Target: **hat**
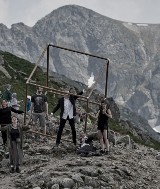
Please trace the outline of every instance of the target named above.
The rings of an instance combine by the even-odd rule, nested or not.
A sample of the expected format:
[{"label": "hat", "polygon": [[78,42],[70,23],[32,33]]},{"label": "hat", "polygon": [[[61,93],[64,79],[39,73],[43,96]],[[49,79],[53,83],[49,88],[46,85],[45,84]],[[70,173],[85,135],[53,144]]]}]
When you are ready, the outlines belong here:
[{"label": "hat", "polygon": [[16,98],[17,94],[18,93],[13,93],[12,96],[14,98]]},{"label": "hat", "polygon": [[27,98],[31,100],[31,96],[27,95]]}]

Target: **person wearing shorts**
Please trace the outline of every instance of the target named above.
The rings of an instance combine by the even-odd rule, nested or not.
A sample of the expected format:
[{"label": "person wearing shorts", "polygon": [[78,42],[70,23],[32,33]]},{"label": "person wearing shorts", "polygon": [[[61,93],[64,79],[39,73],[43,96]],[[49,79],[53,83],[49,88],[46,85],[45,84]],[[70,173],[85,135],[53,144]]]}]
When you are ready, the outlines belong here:
[{"label": "person wearing shorts", "polygon": [[[46,135],[46,125],[45,120],[47,115],[48,118],[48,106],[47,99],[46,95],[43,94],[42,91],[43,93],[43,88],[39,87],[38,86],[36,94],[31,97],[31,114],[33,122],[32,129],[33,132],[35,132],[35,126],[37,122],[37,120],[39,120],[40,126],[43,130],[43,134]],[[34,133],[32,135],[34,138]]]},{"label": "person wearing shorts", "polygon": [[109,105],[108,101],[104,100],[102,100],[101,103],[100,107],[97,114],[95,115],[97,116],[94,116],[90,114],[89,115],[97,119],[98,117],[98,122],[97,120],[98,125],[97,129],[98,131],[98,135],[101,147],[101,153],[106,153],[104,152],[108,153],[109,151],[109,143],[107,135],[108,137],[108,118],[112,118],[112,114],[110,108],[109,110]]}]

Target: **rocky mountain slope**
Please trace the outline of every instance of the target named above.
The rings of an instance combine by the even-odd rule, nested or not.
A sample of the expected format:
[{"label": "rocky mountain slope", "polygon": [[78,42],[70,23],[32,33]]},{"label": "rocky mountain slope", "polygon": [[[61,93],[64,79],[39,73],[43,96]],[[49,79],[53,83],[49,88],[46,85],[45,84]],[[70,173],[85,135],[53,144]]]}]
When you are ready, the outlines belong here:
[{"label": "rocky mountain slope", "polygon": [[[37,134],[35,139],[32,138],[30,132],[24,134],[24,162],[21,168],[21,174],[16,173],[9,174],[9,160],[6,155],[2,145],[2,140],[0,136],[0,189],[30,189],[89,189],[124,189],[151,188],[156,189],[160,187],[159,175],[160,156],[159,151],[152,148],[151,147],[159,149],[159,143],[154,140],[159,140],[159,135],[153,131],[145,121],[145,120],[132,113],[129,109],[124,109],[122,106],[123,120],[118,107],[111,97],[109,100],[113,116],[113,118],[109,123],[109,129],[110,153],[109,155],[96,154],[99,156],[82,157],[76,153],[75,148],[71,142],[71,130],[69,125],[67,123],[62,136],[62,142],[59,148],[53,148],[59,123],[59,117],[55,115],[54,117],[50,116],[47,125],[47,135],[53,135],[48,137],[45,140]],[[0,72],[0,86],[6,82],[12,84],[12,90],[18,93],[18,97],[24,97],[25,91],[24,89],[25,85],[24,73],[26,78],[34,67],[27,61],[19,58],[9,53],[0,52],[0,66],[3,68]],[[70,80],[57,74],[56,78],[50,77],[50,85],[53,85],[56,89],[62,87],[69,83],[70,86],[82,87],[82,84]],[[33,79],[42,84],[45,80],[44,73],[40,67],[33,78]],[[91,123],[87,125],[87,134],[96,135],[96,130]],[[49,102],[49,107],[52,107],[57,99],[52,96],[48,96]],[[84,125],[83,121],[80,125],[76,124],[77,135],[78,139],[80,132]],[[94,145],[99,153],[100,146],[96,136],[94,138]],[[31,95],[35,92],[33,88],[29,91]],[[139,144],[144,144],[150,146],[150,148]],[[116,131],[115,136],[113,131]],[[84,104],[78,104],[79,106]],[[19,118],[23,120],[23,117]]]},{"label": "rocky mountain slope", "polygon": [[[29,27],[21,23],[13,24],[10,29],[1,23],[0,28],[0,49],[6,51],[10,52],[33,62],[36,62],[46,44],[51,43],[69,48],[86,52],[105,57],[110,58],[109,87],[108,96],[112,96],[115,101],[146,119],[152,127],[158,126],[160,122],[160,118],[159,81],[159,65],[160,55],[159,51],[160,45],[160,25],[152,24],[136,24],[123,22],[111,19],[96,13],[88,9],[74,5],[72,6],[65,6],[53,11],[48,15],[38,21],[33,27]],[[96,76],[100,69],[103,74],[102,67],[104,62],[97,59],[66,52],[62,50],[58,50],[54,48],[50,57],[51,64],[50,68],[51,70],[64,75],[73,80],[76,80],[86,84],[88,79],[92,72]],[[97,87],[100,89],[104,89],[104,75],[102,74]],[[42,66],[46,66],[46,62],[42,62]]]},{"label": "rocky mountain slope", "polygon": [[[126,141],[118,143],[115,147],[111,141],[110,144],[110,155],[103,155],[83,157],[77,154],[74,147],[70,141],[71,139],[71,133],[69,125],[67,123],[62,138],[62,143],[59,148],[53,148],[55,140],[56,133],[53,134],[53,138],[47,138],[49,139],[44,141],[41,138],[31,139],[29,134],[25,134],[24,147],[24,163],[21,167],[21,173],[11,173],[10,175],[8,165],[9,160],[5,158],[0,158],[0,180],[1,178],[0,187],[2,189],[42,189],[114,189],[135,189],[139,188],[144,189],[156,189],[160,188],[160,168],[159,170],[160,162],[160,155],[158,151],[141,145],[135,144],[133,149]],[[94,144],[98,149],[99,143],[95,139]],[[80,126],[77,126],[77,132],[79,137],[79,130]],[[0,145],[0,156],[3,152]]]},{"label": "rocky mountain slope", "polygon": [[[135,140],[147,145],[154,146],[157,148],[157,144],[152,144],[156,141],[160,141],[160,135],[155,132],[149,125],[145,119],[133,112],[126,108],[117,105],[113,99],[114,98],[109,98],[110,106],[113,116],[113,120],[111,124],[110,123],[110,128],[121,133],[121,129],[123,134],[128,134]],[[0,69],[1,67],[0,76],[0,90],[3,94],[4,87],[3,86],[9,83],[12,86],[11,91],[13,93],[17,93],[18,100],[25,100],[25,90],[26,86],[25,83],[30,74],[33,69],[34,65],[27,61],[23,59],[19,58],[12,54],[5,52],[0,51]],[[86,96],[90,92],[85,85],[79,82],[74,81],[68,78],[57,73],[52,73],[49,78],[49,86],[57,89],[61,89],[66,87],[66,86],[75,88],[76,91],[81,91],[82,89],[86,89]],[[36,82],[38,84],[46,85],[46,72],[42,67],[38,67],[37,71],[35,73],[32,78],[32,82]],[[58,95],[54,95],[53,93],[48,92],[47,94],[49,106],[49,112],[52,111],[54,106],[57,102]],[[100,95],[99,91],[95,90],[91,96],[91,101],[95,101],[98,102]],[[35,87],[28,87],[28,95],[32,96],[35,92]],[[90,111],[96,112],[97,108],[97,105],[90,105]],[[80,100],[78,106],[86,107],[86,103],[81,101]],[[24,109],[24,102],[21,108]]]}]

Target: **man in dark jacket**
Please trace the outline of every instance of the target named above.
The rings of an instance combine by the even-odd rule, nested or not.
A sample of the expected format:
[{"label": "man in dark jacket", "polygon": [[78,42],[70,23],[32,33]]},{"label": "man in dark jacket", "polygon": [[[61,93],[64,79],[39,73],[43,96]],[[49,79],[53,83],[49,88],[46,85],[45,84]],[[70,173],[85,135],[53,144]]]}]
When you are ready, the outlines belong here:
[{"label": "man in dark jacket", "polygon": [[[72,139],[75,146],[76,144],[76,133],[75,126],[74,117],[76,114],[76,109],[75,102],[78,97],[72,95],[66,94],[65,93],[64,97],[60,98],[56,107],[54,108],[53,113],[54,114],[59,108],[60,110],[60,124],[59,129],[57,134],[56,145],[57,147],[60,143],[61,137],[63,130],[63,129],[65,126],[66,121],[68,120],[71,127],[72,133]],[[64,92],[68,93],[72,91],[71,90],[67,90]],[[82,96],[83,92],[81,92],[77,94]]]}]

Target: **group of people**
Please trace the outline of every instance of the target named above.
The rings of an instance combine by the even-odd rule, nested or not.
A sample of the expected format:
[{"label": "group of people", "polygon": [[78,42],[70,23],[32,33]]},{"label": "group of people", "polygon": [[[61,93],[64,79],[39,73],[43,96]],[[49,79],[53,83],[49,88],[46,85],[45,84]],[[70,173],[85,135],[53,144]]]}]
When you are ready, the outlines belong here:
[{"label": "group of people", "polygon": [[9,107],[10,106],[14,108],[14,109],[19,110],[20,107],[22,102],[24,101],[22,100],[18,101],[17,98],[17,93],[12,93],[11,90],[11,86],[10,84],[6,84],[5,86],[4,84],[4,89],[5,89],[3,93],[0,91],[0,98],[7,101]]},{"label": "group of people", "polygon": [[[0,121],[2,137],[4,146],[8,143],[10,158],[10,165],[11,163],[10,171],[12,172],[17,171],[15,172],[20,172],[19,166],[22,158],[22,131],[25,127],[20,126],[16,116],[12,116],[12,112],[20,114],[25,113],[12,107],[7,105],[7,100],[3,99],[2,104],[0,110]],[[57,104],[53,110],[54,115],[60,108],[60,123],[57,135],[55,146],[58,147],[61,142],[61,137],[67,120],[71,126],[72,136],[72,141],[76,148],[77,142],[77,136],[75,127],[76,105],[76,100],[79,96],[71,95],[69,93],[73,93],[72,89],[64,91],[64,96],[59,99]],[[37,121],[39,119],[40,126],[43,130],[43,136],[47,135],[46,134],[46,125],[45,121],[48,116],[48,101],[46,95],[42,93],[44,88],[38,87],[36,93],[31,97],[30,112],[33,121],[32,128],[32,137],[34,138],[35,129]],[[98,134],[101,146],[102,153],[109,150],[109,145],[107,136],[108,124],[108,118],[112,118],[112,114],[109,108],[108,104],[104,99],[101,104],[97,114],[94,116],[88,113],[88,116],[91,116],[98,120]],[[82,91],[76,95],[81,95],[85,92]]]}]

